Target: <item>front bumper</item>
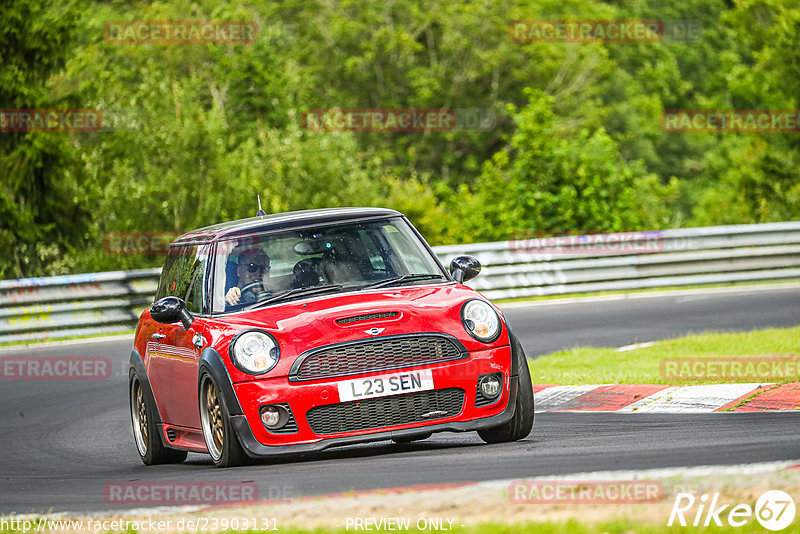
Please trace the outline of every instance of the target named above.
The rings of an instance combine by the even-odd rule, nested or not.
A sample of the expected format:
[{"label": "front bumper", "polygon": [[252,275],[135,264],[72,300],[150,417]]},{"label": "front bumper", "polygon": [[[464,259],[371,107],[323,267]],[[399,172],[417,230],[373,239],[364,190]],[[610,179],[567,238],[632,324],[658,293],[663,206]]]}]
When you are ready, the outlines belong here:
[{"label": "front bumper", "polygon": [[429,424],[412,428],[388,431],[374,431],[370,433],[350,436],[324,439],[310,443],[283,445],[266,445],[257,441],[245,416],[241,415],[231,417],[231,423],[246,453],[250,456],[255,458],[291,454],[299,454],[319,451],[329,448],[354,444],[388,440],[401,437],[411,437],[432,432],[461,432],[472,431],[499,426],[509,421],[514,415],[516,398],[518,390],[518,376],[512,376],[509,382],[509,398],[507,404],[502,412],[496,415],[480,419],[468,421],[455,421],[437,424]]},{"label": "front bumper", "polygon": [[[349,380],[360,376],[348,376],[337,379],[317,380],[303,383],[291,382],[285,377],[236,383],[232,386],[243,413],[231,415],[231,423],[247,453],[254,458],[281,454],[313,452],[332,447],[447,431],[461,432],[493,427],[503,424],[513,417],[518,385],[516,376],[511,376],[511,349],[507,346],[470,353],[469,358],[438,364],[399,370],[397,372],[420,369],[432,369],[435,389],[458,388],[465,390],[464,403],[459,413],[439,419],[412,422],[386,427],[363,429],[333,434],[315,434],[306,417],[307,412],[316,406],[337,404],[339,400],[337,383],[341,380]],[[298,426],[297,432],[286,434],[268,432],[261,422],[259,408],[264,404],[288,403]],[[498,400],[486,406],[476,406],[476,384],[479,376],[498,372],[503,375],[503,390]],[[385,372],[360,375],[368,378]]]}]

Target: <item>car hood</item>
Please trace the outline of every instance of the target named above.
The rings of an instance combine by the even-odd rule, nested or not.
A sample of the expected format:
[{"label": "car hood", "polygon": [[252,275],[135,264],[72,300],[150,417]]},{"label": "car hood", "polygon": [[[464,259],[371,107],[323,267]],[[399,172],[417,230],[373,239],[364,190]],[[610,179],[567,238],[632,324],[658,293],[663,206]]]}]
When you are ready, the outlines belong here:
[{"label": "car hood", "polygon": [[[252,328],[262,329],[274,335],[281,347],[281,361],[288,356],[296,356],[308,350],[327,345],[355,340],[412,333],[439,332],[455,336],[469,351],[485,349],[490,346],[476,341],[465,330],[461,321],[460,310],[463,303],[469,299],[482,298],[477,292],[463,285],[448,283],[420,286],[386,288],[305,298],[273,305],[263,308],[219,317],[214,320],[219,334],[229,339],[239,332]],[[508,345],[508,335],[502,335],[492,346]]]}]

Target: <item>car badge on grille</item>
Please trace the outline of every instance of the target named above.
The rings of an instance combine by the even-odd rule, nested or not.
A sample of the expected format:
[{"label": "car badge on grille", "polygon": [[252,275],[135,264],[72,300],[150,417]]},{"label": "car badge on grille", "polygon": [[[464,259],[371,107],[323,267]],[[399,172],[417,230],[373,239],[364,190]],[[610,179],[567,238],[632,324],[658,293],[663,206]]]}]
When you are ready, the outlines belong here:
[{"label": "car badge on grille", "polygon": [[386,329],[384,328],[380,328],[374,327],[364,331],[366,334],[375,336],[381,333]]}]

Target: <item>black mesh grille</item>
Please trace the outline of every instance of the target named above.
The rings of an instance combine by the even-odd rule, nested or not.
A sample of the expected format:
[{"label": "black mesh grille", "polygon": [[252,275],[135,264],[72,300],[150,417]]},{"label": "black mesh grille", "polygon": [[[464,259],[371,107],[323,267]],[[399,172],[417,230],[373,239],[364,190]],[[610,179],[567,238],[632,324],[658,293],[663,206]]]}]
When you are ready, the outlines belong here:
[{"label": "black mesh grille", "polygon": [[362,321],[377,319],[388,318],[392,318],[397,316],[400,312],[384,312],[378,313],[367,314],[349,317],[335,320],[337,324],[345,324]]},{"label": "black mesh grille", "polygon": [[303,358],[291,376],[297,380],[308,380],[413,366],[457,359],[464,355],[464,351],[448,338],[430,335],[424,336],[396,337],[344,344],[315,351]]},{"label": "black mesh grille", "polygon": [[459,388],[444,389],[419,392],[315,407],[307,412],[307,418],[312,431],[317,434],[329,434],[385,427],[409,423],[434,420],[457,415],[461,412],[464,403],[465,391]]}]

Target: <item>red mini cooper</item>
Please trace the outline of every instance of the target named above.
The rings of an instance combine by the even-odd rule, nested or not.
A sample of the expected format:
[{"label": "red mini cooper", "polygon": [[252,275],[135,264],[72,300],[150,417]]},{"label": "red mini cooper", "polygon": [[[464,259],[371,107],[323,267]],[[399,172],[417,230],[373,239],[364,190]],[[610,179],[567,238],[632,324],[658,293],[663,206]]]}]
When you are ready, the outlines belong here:
[{"label": "red mini cooper", "polygon": [[190,451],[209,453],[217,467],[241,465],[251,458],[322,450],[329,447],[381,440],[407,442],[428,438],[435,431],[475,431],[488,443],[525,439],[532,429],[534,413],[531,381],[523,349],[497,308],[463,283],[480,272],[478,260],[468,256],[456,257],[446,271],[423,238],[402,214],[384,208],[343,208],[265,215],[208,227],[182,235],[170,245],[153,305],[140,316],[129,368],[129,396],[135,443],[144,464],[182,462]]}]

